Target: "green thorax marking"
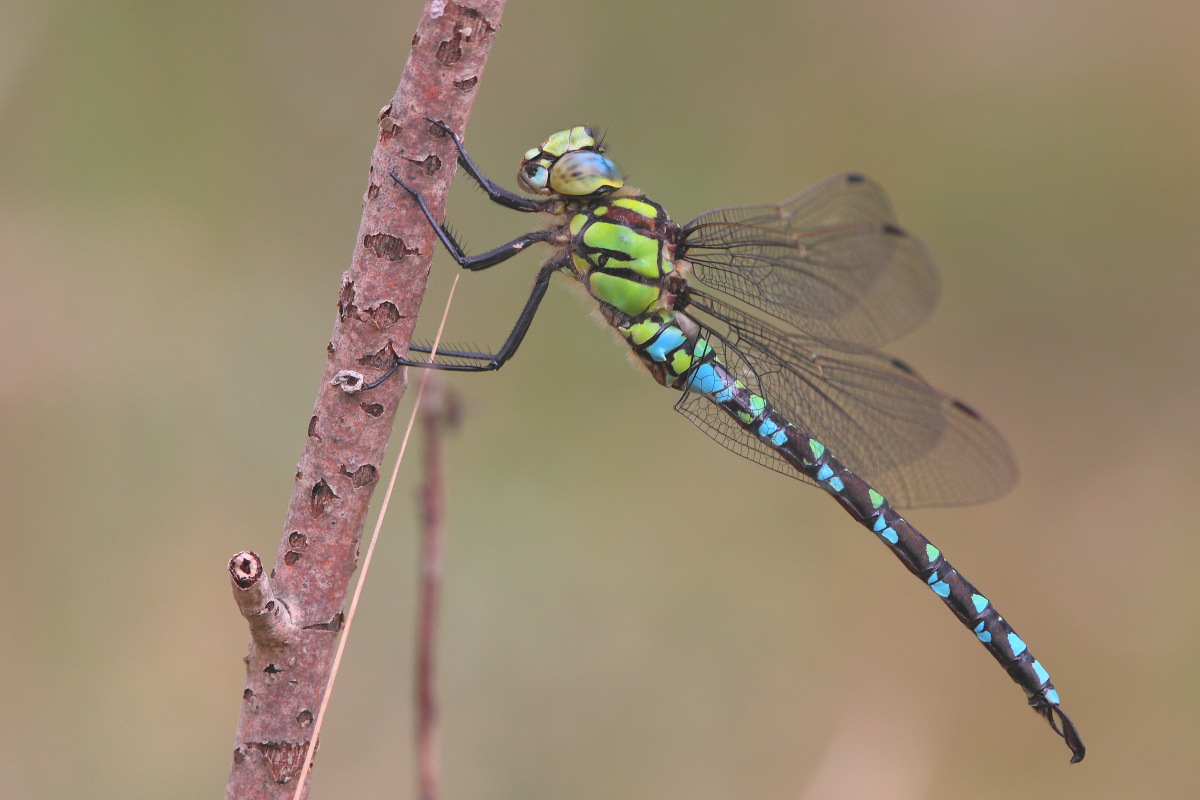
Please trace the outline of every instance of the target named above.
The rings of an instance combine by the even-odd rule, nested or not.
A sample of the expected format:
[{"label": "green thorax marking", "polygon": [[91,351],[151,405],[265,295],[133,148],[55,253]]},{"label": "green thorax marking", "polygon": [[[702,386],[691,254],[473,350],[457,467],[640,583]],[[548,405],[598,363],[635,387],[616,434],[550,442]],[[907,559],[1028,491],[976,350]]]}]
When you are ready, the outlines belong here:
[{"label": "green thorax marking", "polygon": [[639,195],[604,198],[579,210],[570,220],[567,227],[571,237],[569,247],[576,274],[596,299],[631,317],[652,310],[661,301],[663,279],[675,269],[672,259],[674,247],[670,240],[676,228],[662,207]]}]

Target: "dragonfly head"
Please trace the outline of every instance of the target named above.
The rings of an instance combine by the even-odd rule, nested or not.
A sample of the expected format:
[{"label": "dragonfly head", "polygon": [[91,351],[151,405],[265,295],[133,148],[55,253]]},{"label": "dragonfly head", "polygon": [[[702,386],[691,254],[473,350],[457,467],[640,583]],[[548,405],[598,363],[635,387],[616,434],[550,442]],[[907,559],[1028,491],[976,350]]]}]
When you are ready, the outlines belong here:
[{"label": "dragonfly head", "polygon": [[518,172],[518,183],[526,192],[543,195],[556,194],[564,197],[579,198],[601,197],[622,187],[623,180],[615,164],[602,154],[603,148],[591,129],[586,127],[575,127],[568,130],[555,133],[539,146],[526,152]]}]

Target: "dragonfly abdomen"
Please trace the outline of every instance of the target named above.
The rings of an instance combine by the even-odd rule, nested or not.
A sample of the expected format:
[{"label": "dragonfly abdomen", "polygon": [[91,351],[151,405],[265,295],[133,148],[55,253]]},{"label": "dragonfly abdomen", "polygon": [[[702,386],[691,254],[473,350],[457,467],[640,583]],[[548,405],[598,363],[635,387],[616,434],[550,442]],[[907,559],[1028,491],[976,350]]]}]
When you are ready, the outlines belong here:
[{"label": "dragonfly abdomen", "polygon": [[[787,425],[788,441],[778,448],[781,455],[798,470],[830,492],[859,523],[873,532],[913,574],[925,582],[956,616],[977,638],[1026,694],[1028,702],[1065,740],[1072,751],[1072,764],[1083,759],[1085,748],[1073,725],[1059,707],[1060,699],[1047,671],[1034,657],[1023,640],[981,592],[949,563],[939,549],[897,512],[882,495],[836,459],[816,440],[794,426]],[[737,417],[739,410],[724,409]]]},{"label": "dragonfly abdomen", "polygon": [[1084,747],[1071,722],[1059,708],[1059,696],[1045,668],[1035,659],[1022,639],[982,593],[960,574],[931,542],[897,512],[883,496],[831,454],[824,445],[774,409],[772,405],[724,365],[689,317],[680,312],[660,312],[643,316],[621,330],[639,356],[664,384],[704,395],[754,437],[773,450],[799,472],[834,496],[853,518],[876,535],[912,574],[921,579],[977,638],[1027,695],[1028,703],[1062,735],[1073,752],[1072,763],[1083,759]]}]

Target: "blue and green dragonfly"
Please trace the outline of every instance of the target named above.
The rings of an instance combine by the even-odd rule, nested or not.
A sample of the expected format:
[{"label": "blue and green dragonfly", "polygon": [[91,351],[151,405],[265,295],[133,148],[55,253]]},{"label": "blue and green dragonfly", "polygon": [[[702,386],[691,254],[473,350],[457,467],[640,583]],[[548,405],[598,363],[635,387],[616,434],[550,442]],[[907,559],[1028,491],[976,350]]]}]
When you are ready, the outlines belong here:
[{"label": "blue and green dragonfly", "polygon": [[1012,455],[1001,435],[968,406],[931,387],[908,364],[874,349],[913,329],[931,312],[938,290],[937,270],[923,245],[899,226],[880,187],[854,172],[832,177],[778,204],[714,209],[680,226],[642,192],[628,187],[591,129],[582,126],[559,132],[524,154],[518,173],[518,185],[537,200],[505,189],[486,177],[468,155],[460,136],[432,119],[431,134],[451,136],[461,165],[493,202],[516,211],[545,215],[548,225],[480,255],[469,256],[431,212],[423,196],[393,171],[390,176],[416,200],[445,248],[464,270],[485,270],[541,242],[553,247],[509,336],[495,353],[442,349],[433,363],[398,357],[383,377],[359,387],[372,389],[402,365],[470,372],[497,370],[518,350],[555,272],[581,282],[607,320],[659,383],[683,393],[675,407],[721,445],[768,468],[821,487],[886,546],[951,609],[1025,692],[1029,703],[1064,739],[1076,763],[1086,750],[1044,668],[991,602],[955,569],[937,548],[896,511],[895,506],[971,503],[998,497],[1012,487],[1017,473]]}]

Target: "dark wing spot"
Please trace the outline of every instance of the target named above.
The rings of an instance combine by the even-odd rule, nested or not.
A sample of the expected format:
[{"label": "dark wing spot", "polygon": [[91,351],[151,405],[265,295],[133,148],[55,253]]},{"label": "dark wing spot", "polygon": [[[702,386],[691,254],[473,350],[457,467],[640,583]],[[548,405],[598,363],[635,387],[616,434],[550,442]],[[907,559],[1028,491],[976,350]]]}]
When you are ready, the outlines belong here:
[{"label": "dark wing spot", "polygon": [[981,420],[981,416],[972,408],[957,399],[952,402],[953,406],[974,419]]}]

